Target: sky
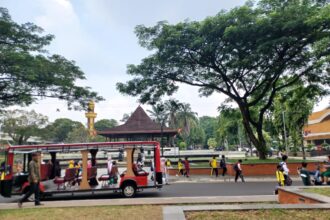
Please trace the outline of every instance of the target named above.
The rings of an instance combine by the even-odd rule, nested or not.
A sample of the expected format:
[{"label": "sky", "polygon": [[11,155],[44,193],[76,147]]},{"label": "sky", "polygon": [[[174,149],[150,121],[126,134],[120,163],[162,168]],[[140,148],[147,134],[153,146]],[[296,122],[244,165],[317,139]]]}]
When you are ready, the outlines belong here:
[{"label": "sky", "polygon": [[[97,120],[112,118],[118,120],[122,119],[123,114],[133,112],[139,104],[136,97],[131,97],[120,94],[116,89],[116,82],[127,82],[130,78],[126,73],[126,65],[131,64],[139,64],[142,59],[147,56],[150,52],[140,46],[134,31],[135,26],[142,24],[148,26],[153,26],[159,21],[165,20],[173,24],[187,19],[192,20],[202,20],[208,16],[213,16],[221,10],[226,10],[244,4],[245,0],[166,0],[160,1],[150,0],[19,0],[0,0],[0,6],[8,9],[14,21],[19,23],[32,22],[43,28],[45,32],[55,35],[55,39],[47,49],[50,53],[60,54],[75,62],[85,73],[87,80],[78,82],[79,84],[91,87],[107,100],[96,104]],[[193,110],[200,116],[208,115],[213,117],[218,115],[217,107],[225,100],[225,95],[215,94],[209,97],[199,97],[197,88],[182,85],[179,90],[173,97],[183,102],[190,103]],[[48,116],[50,121],[63,117],[78,121],[85,122],[84,112],[67,110],[66,103],[55,99],[44,99],[23,109],[29,110],[33,109],[37,112]],[[314,110],[322,110],[329,102],[329,98],[323,100]],[[151,107],[144,105],[145,110]]]}]

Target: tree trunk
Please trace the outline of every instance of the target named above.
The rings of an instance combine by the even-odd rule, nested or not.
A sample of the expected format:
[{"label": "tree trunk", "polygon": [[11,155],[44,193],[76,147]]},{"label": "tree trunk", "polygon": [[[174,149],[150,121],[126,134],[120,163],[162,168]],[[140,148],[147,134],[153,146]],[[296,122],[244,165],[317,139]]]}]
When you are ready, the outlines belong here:
[{"label": "tree trunk", "polygon": [[266,159],[267,157],[268,152],[267,151],[266,142],[263,136],[262,127],[262,125],[260,125],[260,127],[259,125],[257,129],[258,141],[258,146],[255,147],[257,148],[259,155],[259,159]]},{"label": "tree trunk", "polygon": [[23,139],[24,137],[23,136],[19,136],[18,143],[18,145],[23,145]]},{"label": "tree trunk", "polygon": [[266,159],[267,155],[266,141],[265,140],[262,133],[262,120],[261,122],[259,121],[257,125],[256,132],[257,130],[257,137],[254,133],[249,120],[249,113],[244,107],[240,106],[240,110],[242,114],[243,121],[243,125],[246,133],[248,137],[257,150],[259,155],[259,159]]}]

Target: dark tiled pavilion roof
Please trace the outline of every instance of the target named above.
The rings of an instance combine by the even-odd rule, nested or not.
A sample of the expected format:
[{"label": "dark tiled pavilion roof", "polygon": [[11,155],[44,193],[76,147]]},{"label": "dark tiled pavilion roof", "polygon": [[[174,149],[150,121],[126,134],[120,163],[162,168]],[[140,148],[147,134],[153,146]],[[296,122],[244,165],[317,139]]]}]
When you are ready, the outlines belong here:
[{"label": "dark tiled pavilion roof", "polygon": [[[148,134],[152,135],[153,134],[159,136],[160,133],[161,135],[161,128],[160,124],[157,123],[152,120],[146,113],[141,106],[138,106],[138,107],[126,122],[122,125],[102,131],[97,131],[97,134],[108,137],[113,136],[111,137],[117,136],[135,134],[148,135]],[[178,133],[177,132],[176,130],[168,128],[169,127],[163,127],[163,134],[165,135],[169,135],[173,136]]]}]

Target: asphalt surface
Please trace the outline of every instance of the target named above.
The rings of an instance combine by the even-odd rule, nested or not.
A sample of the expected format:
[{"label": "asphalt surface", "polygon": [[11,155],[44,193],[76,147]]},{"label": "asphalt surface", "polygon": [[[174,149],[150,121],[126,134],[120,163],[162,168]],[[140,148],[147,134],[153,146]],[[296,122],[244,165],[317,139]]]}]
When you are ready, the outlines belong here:
[{"label": "asphalt surface", "polygon": [[[142,192],[137,193],[136,197],[140,198],[157,197],[192,197],[215,196],[238,196],[261,195],[273,195],[276,184],[275,182],[252,182],[240,183],[229,182],[227,183],[174,183],[169,185],[165,185],[161,190],[155,189],[147,189]],[[119,192],[118,194],[112,193],[98,192],[93,195],[90,193],[80,193],[72,196],[71,194],[61,194],[55,195],[42,200],[48,201],[61,200],[70,200],[93,199],[111,199],[122,198]],[[5,198],[0,196],[0,203],[16,202],[20,197],[16,196],[9,198]],[[301,185],[301,182],[294,182],[293,186],[294,185]]]}]

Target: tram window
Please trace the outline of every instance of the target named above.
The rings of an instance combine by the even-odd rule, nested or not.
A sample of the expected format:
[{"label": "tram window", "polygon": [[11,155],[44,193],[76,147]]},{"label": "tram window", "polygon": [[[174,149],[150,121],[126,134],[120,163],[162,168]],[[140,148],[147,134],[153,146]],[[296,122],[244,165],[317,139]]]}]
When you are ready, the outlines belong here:
[{"label": "tram window", "polygon": [[6,162],[5,151],[0,151],[0,173],[1,173],[5,170]]},{"label": "tram window", "polygon": [[6,157],[6,152],[4,151],[0,151],[0,180],[3,180],[5,175],[10,174],[11,170],[11,166],[7,164]]},{"label": "tram window", "polygon": [[5,161],[5,151],[0,151],[0,164],[4,163]]},{"label": "tram window", "polygon": [[15,154],[14,157],[14,161],[13,170],[12,168],[13,174],[19,173],[17,174],[19,174],[23,172],[23,166],[24,158],[23,156],[25,155],[21,154]]}]

